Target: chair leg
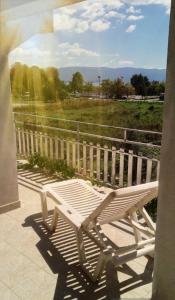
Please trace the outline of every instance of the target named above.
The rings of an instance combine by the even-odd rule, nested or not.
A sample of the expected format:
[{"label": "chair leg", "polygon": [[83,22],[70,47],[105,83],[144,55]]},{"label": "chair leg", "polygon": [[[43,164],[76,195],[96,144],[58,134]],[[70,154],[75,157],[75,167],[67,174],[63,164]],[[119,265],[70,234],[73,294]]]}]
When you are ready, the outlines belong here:
[{"label": "chair leg", "polygon": [[93,281],[95,282],[100,279],[105,268],[108,260],[109,260],[107,256],[102,253],[101,253],[98,260],[95,271],[94,272],[93,277]]},{"label": "chair leg", "polygon": [[84,246],[83,235],[82,230],[77,230],[76,233],[77,242],[78,252],[80,262],[82,265],[85,261],[86,262],[85,248]]},{"label": "chair leg", "polygon": [[90,262],[86,259],[85,249],[84,245],[83,236],[82,230],[77,230],[76,234],[77,240],[78,251],[80,263],[83,269],[86,273],[91,279],[94,282],[98,281],[100,279],[107,262],[109,258],[102,252],[100,253],[95,270],[93,272],[89,270],[94,268],[93,267]]},{"label": "chair leg", "polygon": [[155,232],[156,230],[156,225],[151,218],[144,207],[140,209],[139,210],[145,221],[148,227]]},{"label": "chair leg", "polygon": [[[136,244],[141,241],[142,241],[142,237],[141,234],[138,229],[134,227],[132,223],[131,224],[133,228],[135,238]],[[131,214],[130,215],[131,220],[136,221],[134,222],[138,222],[138,218],[136,212],[135,212]]]},{"label": "chair leg", "polygon": [[55,208],[54,211],[52,221],[50,226],[47,221],[46,221],[48,217],[47,199],[47,198],[45,193],[41,193],[41,202],[42,212],[43,222],[45,226],[46,226],[48,230],[52,232],[55,231],[58,219],[58,213]]},{"label": "chair leg", "polygon": [[54,210],[51,224],[50,229],[51,232],[54,232],[56,228],[58,220],[58,216],[59,216],[58,212],[55,208]]},{"label": "chair leg", "polygon": [[48,216],[47,202],[46,195],[45,193],[41,193],[41,201],[42,215],[44,223],[45,223]]}]

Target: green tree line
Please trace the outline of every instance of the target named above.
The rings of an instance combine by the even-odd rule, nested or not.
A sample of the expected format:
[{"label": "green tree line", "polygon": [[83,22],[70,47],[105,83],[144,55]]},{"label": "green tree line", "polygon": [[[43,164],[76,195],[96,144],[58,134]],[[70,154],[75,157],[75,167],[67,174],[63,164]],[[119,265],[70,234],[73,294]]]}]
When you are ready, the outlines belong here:
[{"label": "green tree line", "polygon": [[14,99],[33,100],[53,101],[62,100],[75,95],[84,96],[102,96],[109,99],[120,99],[124,96],[134,95],[135,94],[143,96],[157,96],[164,92],[165,88],[164,82],[154,81],[151,82],[147,77],[140,74],[136,74],[131,78],[130,83],[125,83],[122,77],[115,80],[105,79],[101,81],[97,87],[90,82],[85,82],[83,75],[79,72],[73,73],[71,82],[66,83],[60,79],[58,69],[53,67],[49,67],[45,69],[34,66],[30,67],[24,64],[19,63],[15,63],[11,68],[10,78],[11,76],[11,88]]},{"label": "green tree line", "polygon": [[161,82],[153,80],[154,81],[149,81],[148,77],[144,76],[141,74],[136,74],[132,76],[131,80],[131,84],[135,89],[135,91],[137,95],[146,96],[159,96],[160,94],[165,92],[165,82]]},{"label": "green tree line", "polygon": [[59,79],[59,74],[57,69],[53,67],[49,67],[45,69],[40,68],[36,66],[28,67],[27,65],[19,63],[15,63],[12,67],[10,72],[11,82],[11,86],[13,97],[17,99],[22,99],[39,100],[54,101],[58,99],[62,99],[66,98],[67,94],[67,88],[64,82]]}]

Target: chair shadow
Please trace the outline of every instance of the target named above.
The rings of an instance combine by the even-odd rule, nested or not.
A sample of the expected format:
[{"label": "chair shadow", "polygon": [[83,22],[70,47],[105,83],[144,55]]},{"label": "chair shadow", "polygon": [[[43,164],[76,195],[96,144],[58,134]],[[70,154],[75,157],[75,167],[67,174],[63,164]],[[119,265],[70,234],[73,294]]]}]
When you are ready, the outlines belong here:
[{"label": "chair shadow", "polygon": [[[42,220],[41,214],[35,214],[26,218],[23,227],[32,227],[39,237],[40,239],[36,246],[47,264],[53,273],[58,275],[57,282],[53,298],[53,300],[74,299],[96,300],[101,299],[114,300],[121,299],[121,295],[136,288],[152,282],[153,260],[149,257],[143,274],[138,274],[126,264],[120,267],[116,268],[110,263],[107,265],[106,270],[98,283],[93,283],[84,272],[79,265],[75,234],[69,226],[61,220],[59,221],[55,233],[50,234],[44,226]],[[118,271],[126,275],[127,279],[119,283],[118,275]],[[98,257],[98,249],[93,246],[91,247]],[[91,241],[87,240],[86,239],[87,247],[88,248]]]}]

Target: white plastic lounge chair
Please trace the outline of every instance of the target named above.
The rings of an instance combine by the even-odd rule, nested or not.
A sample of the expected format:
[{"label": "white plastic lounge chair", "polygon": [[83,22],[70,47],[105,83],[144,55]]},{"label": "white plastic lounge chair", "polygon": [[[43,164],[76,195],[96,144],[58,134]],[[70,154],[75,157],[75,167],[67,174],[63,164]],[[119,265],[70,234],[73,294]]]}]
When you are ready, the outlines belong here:
[{"label": "white plastic lounge chair", "polygon": [[[154,250],[155,236],[155,225],[144,208],[144,205],[153,199],[157,197],[158,189],[158,181],[125,188],[122,188],[111,192],[107,195],[103,195],[95,190],[83,180],[77,179],[73,179],[44,186],[41,197],[43,221],[50,231],[54,231],[57,224],[58,216],[62,218],[69,223],[76,233],[79,259],[82,266],[91,278],[95,282],[101,275],[107,261],[112,260],[114,264],[121,265],[133,259],[143,255],[153,254]],[[133,228],[135,239],[135,244],[123,249],[115,249],[110,246],[109,240],[104,234],[100,225],[124,218]],[[83,238],[84,234],[88,235],[100,248],[100,255],[95,269],[92,275],[88,270],[86,256]],[[51,225],[48,224],[47,219],[48,215],[47,202],[47,197],[51,198],[55,201],[55,206]],[[140,213],[146,224],[146,227],[140,224],[137,217],[137,211]]]}]

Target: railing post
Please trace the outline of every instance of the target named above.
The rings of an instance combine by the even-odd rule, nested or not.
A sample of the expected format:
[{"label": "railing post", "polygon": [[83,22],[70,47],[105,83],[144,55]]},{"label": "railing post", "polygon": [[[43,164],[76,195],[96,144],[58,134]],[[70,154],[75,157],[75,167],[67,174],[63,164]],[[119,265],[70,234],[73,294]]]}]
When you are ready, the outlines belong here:
[{"label": "railing post", "polygon": [[18,140],[19,150],[19,154],[22,154],[22,150],[21,139],[21,132],[19,127],[18,130]]},{"label": "railing post", "polygon": [[77,141],[81,140],[80,139],[80,124],[81,123],[77,122]]},{"label": "railing post", "polygon": [[27,150],[27,154],[29,157],[30,153],[30,143],[29,136],[30,138],[30,133],[27,129],[26,132],[26,138]]},{"label": "railing post", "polygon": [[137,185],[141,184],[142,178],[142,153],[137,154],[139,155],[137,158],[137,176],[136,181]]},{"label": "railing post", "polygon": [[31,144],[31,153],[33,156],[34,152],[34,137],[33,132],[34,131],[30,130],[30,134]]},{"label": "railing post", "polygon": [[59,157],[58,143],[58,139],[56,136],[54,140],[55,142],[55,155],[54,157],[57,161]]},{"label": "railing post", "polygon": [[81,170],[80,155],[80,143],[78,140],[76,144],[77,146],[77,169],[79,175]]},{"label": "railing post", "polygon": [[53,145],[54,141],[53,137],[51,137],[50,140],[50,158],[53,159],[54,157],[54,143]]},{"label": "railing post", "polygon": [[127,129],[124,129],[124,142],[128,141],[127,140]]},{"label": "railing post", "polygon": [[130,150],[128,156],[128,186],[132,186],[132,180],[133,166],[133,152],[134,151]]},{"label": "railing post", "polygon": [[45,151],[45,157],[48,157],[48,137],[46,132],[44,137]]},{"label": "railing post", "polygon": [[123,187],[124,183],[124,149],[121,148],[120,151],[120,160],[119,175],[119,187]]},{"label": "railing post", "polygon": [[87,172],[87,151],[86,146],[87,148],[86,141],[83,141],[83,175],[86,176]]},{"label": "railing post", "polygon": [[76,144],[75,139],[72,143],[72,166],[75,170],[76,166]]},{"label": "railing post", "polygon": [[67,165],[70,166],[70,143],[67,139],[66,144],[66,157]]},{"label": "railing post", "polygon": [[108,182],[108,147],[106,144],[104,147],[104,181],[105,183]]},{"label": "railing post", "polygon": [[39,132],[35,131],[35,152],[38,153],[39,152],[38,141],[38,133]]},{"label": "railing post", "polygon": [[93,164],[94,156],[93,155],[93,151],[94,147],[93,149],[93,143],[90,143],[90,151],[89,149],[90,153],[90,176],[92,179],[94,175]]},{"label": "railing post", "polygon": [[64,140],[61,140],[61,160],[64,160]]},{"label": "railing post", "polygon": [[42,132],[40,132],[39,135],[39,139],[40,143],[39,141],[40,148],[39,146],[40,151],[40,155],[43,156],[43,139]]},{"label": "railing post", "polygon": [[101,171],[101,153],[100,144],[97,144],[97,158],[96,156],[97,164],[97,180],[101,181],[100,180],[101,174],[100,175]]},{"label": "railing post", "polygon": [[26,153],[26,149],[25,136],[24,127],[22,130],[22,154],[25,158]]},{"label": "railing post", "polygon": [[152,169],[152,159],[147,159],[147,166],[146,179],[146,183],[150,182],[151,181]]},{"label": "railing post", "polygon": [[111,175],[111,184],[114,185],[115,185],[116,170],[116,147],[113,146],[112,149],[112,160]]}]

